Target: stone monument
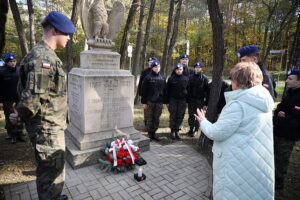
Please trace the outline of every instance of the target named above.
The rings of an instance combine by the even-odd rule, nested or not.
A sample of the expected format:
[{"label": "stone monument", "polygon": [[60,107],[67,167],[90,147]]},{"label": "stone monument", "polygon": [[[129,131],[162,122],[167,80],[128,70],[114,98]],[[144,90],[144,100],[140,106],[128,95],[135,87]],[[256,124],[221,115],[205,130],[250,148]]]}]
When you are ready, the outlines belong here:
[{"label": "stone monument", "polygon": [[[106,144],[111,141],[111,137],[124,137],[133,140],[140,148],[143,152],[149,150],[149,138],[142,135],[133,127],[134,78],[128,70],[120,70],[120,55],[116,52],[111,51],[114,45],[111,39],[106,38],[109,26],[105,18],[96,17],[95,11],[104,12],[100,15],[105,17],[103,0],[97,0],[93,1],[85,0],[82,2],[81,19],[87,39],[90,50],[87,50],[80,53],[80,68],[74,68],[69,72],[68,81],[68,97],[70,122],[66,131],[66,146],[67,160],[73,168],[78,168],[97,163],[100,156],[100,149],[105,148]],[[84,19],[86,10],[90,12],[91,16],[85,16],[89,19]],[[102,28],[106,30],[97,30]]]}]

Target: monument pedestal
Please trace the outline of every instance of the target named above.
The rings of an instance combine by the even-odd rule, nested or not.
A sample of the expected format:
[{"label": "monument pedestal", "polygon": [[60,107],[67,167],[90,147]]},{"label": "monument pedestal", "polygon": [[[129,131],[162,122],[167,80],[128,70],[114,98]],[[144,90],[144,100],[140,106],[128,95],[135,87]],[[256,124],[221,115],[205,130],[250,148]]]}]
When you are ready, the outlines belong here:
[{"label": "monument pedestal", "polygon": [[122,137],[133,140],[141,149],[141,151],[145,151],[149,150],[150,139],[140,134],[133,126],[134,94],[134,78],[128,70],[119,70],[119,63],[120,55],[115,52],[96,50],[89,50],[81,53],[80,58],[81,68],[73,68],[69,74],[68,81],[68,94],[70,122],[66,131],[66,146],[67,160],[73,168],[79,168],[97,163],[100,156],[100,150],[106,147],[107,143],[111,142],[112,137]]}]

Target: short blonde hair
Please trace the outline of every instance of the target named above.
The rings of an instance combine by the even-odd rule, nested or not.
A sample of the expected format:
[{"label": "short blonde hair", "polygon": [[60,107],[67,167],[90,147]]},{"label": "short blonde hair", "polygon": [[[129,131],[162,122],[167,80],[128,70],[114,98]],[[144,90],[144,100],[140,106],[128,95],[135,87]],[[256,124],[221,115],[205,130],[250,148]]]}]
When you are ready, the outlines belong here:
[{"label": "short blonde hair", "polygon": [[253,62],[241,62],[237,64],[236,64],[234,68],[230,70],[231,80],[234,81],[240,88],[244,89],[245,88],[250,88],[257,85],[262,84],[263,78],[262,72],[257,64]]}]

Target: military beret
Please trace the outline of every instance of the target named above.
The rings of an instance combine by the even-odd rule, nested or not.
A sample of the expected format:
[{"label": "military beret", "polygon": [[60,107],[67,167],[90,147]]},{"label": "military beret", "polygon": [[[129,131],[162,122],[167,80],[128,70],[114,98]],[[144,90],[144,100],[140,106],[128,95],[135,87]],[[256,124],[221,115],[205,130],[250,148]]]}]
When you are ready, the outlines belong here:
[{"label": "military beret", "polygon": [[175,70],[181,67],[182,67],[184,66],[180,63],[177,63],[174,68]]},{"label": "military beret", "polygon": [[300,69],[293,69],[288,71],[288,76],[291,75],[300,75]]},{"label": "military beret", "polygon": [[197,62],[194,64],[194,68],[197,67],[203,67],[205,65],[201,62]]},{"label": "military beret", "polygon": [[159,60],[155,60],[151,63],[151,67],[155,67],[159,65],[160,65],[160,64]]},{"label": "military beret", "polygon": [[153,57],[149,57],[148,59],[148,63],[150,61],[159,60],[157,58]]},{"label": "military beret", "polygon": [[239,49],[237,55],[240,59],[241,58],[250,54],[254,53],[258,53],[259,51],[258,47],[255,45],[247,45],[249,46],[245,46]]},{"label": "military beret", "polygon": [[56,11],[52,11],[46,16],[45,21],[47,22],[57,29],[59,31],[66,34],[71,34],[75,32],[76,30],[74,25],[72,21],[66,16]]},{"label": "military beret", "polygon": [[180,57],[180,59],[189,58],[189,55],[185,54],[182,54]]},{"label": "military beret", "polygon": [[5,62],[6,63],[11,60],[17,59],[16,58],[16,56],[11,52],[9,52],[5,54],[3,58]]}]

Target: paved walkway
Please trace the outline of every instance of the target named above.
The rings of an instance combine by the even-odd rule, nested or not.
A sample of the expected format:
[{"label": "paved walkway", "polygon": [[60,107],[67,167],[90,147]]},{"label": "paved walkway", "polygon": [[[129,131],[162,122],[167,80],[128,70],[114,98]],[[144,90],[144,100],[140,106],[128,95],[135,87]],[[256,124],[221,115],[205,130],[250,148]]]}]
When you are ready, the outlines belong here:
[{"label": "paved walkway", "polygon": [[[143,172],[147,175],[147,179],[141,182],[136,182],[133,177],[134,171],[130,171],[125,173],[113,174],[109,172],[105,172],[100,170],[98,165],[83,168],[74,170],[67,166],[65,187],[62,193],[68,195],[70,200],[108,200],[112,199],[117,200],[129,200],[133,199],[138,200],[157,200],[161,199],[168,200],[208,200],[207,197],[211,190],[211,170],[206,159],[191,147],[179,141],[170,145],[163,146],[157,143],[151,142],[150,151],[142,153],[142,157],[148,162]],[[6,200],[38,200],[35,181],[23,183],[7,186],[4,189]]]}]

